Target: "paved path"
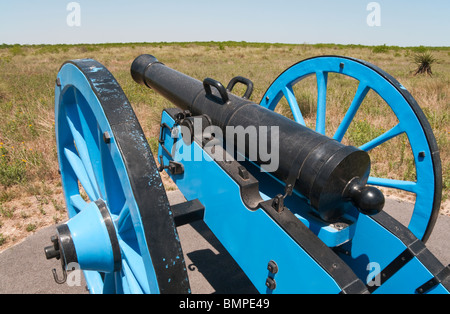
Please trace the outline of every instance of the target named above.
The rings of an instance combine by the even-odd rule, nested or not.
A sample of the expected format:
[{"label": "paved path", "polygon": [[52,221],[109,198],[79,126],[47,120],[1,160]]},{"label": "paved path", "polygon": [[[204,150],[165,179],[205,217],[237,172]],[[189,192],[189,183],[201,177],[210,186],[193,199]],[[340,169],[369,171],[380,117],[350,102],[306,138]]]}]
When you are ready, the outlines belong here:
[{"label": "paved path", "polygon": [[[182,226],[178,228],[190,280],[192,293],[252,293],[256,292],[234,261],[214,236],[205,226],[203,222],[197,222],[192,224]],[[56,268],[60,274],[60,262],[55,260],[46,260],[43,251],[43,247],[50,244],[49,237],[55,233],[55,225],[41,230],[29,237],[23,242],[0,253],[0,293],[29,294],[35,293],[46,294],[82,294],[87,293],[83,278],[80,285],[71,287],[66,284],[60,285],[55,283],[52,276],[51,269]],[[449,239],[450,223],[450,216],[440,216],[433,233],[426,245],[438,258],[445,265],[450,264],[450,243]],[[412,204],[392,200],[388,200],[386,211],[403,223],[412,210]],[[183,196],[177,191],[167,193],[172,205],[183,201]]]}]

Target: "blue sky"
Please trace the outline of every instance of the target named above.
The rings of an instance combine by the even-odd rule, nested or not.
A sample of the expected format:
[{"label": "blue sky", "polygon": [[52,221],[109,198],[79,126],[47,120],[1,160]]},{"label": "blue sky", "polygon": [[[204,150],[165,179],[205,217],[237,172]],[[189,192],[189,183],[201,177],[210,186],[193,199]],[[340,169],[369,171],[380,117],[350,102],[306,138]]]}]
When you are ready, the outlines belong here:
[{"label": "blue sky", "polygon": [[80,7],[80,26],[69,26],[66,20],[70,12],[66,7],[72,0],[0,0],[0,43],[40,44],[73,43],[205,41],[232,41],[299,43],[332,43],[347,44],[417,46],[450,46],[450,0],[378,0],[380,7],[380,26],[370,27],[367,23],[367,17],[371,12],[366,9],[371,0],[232,0],[223,1],[205,0],[173,0],[169,1],[135,0],[78,0]]}]

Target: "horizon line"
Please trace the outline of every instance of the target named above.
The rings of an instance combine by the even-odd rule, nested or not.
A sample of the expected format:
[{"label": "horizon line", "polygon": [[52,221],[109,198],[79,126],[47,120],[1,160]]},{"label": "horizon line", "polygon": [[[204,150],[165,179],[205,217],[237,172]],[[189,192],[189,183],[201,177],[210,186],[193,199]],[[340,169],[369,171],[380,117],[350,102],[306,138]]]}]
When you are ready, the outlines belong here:
[{"label": "horizon line", "polygon": [[256,45],[271,45],[294,46],[318,46],[322,45],[327,46],[345,46],[368,47],[376,47],[397,48],[445,48],[450,48],[450,46],[428,45],[405,46],[381,44],[381,45],[352,44],[326,43],[294,43],[272,42],[261,42],[237,41],[230,40],[226,41],[172,41],[168,42],[164,41],[154,42],[149,42],[145,41],[139,42],[113,42],[83,43],[51,43],[53,44],[43,43],[24,44],[16,43],[12,44],[0,43],[0,48],[7,48],[15,46],[23,46],[27,47],[38,46],[69,46],[92,45],[131,45],[135,44],[142,45],[159,45],[163,44],[167,45],[186,44],[233,44]]}]

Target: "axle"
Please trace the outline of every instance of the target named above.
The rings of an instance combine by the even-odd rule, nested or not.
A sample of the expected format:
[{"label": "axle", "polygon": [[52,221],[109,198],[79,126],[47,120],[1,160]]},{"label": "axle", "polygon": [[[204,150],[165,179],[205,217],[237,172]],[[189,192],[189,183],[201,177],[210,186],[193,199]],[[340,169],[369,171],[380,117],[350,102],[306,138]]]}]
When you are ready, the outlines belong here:
[{"label": "axle", "polygon": [[[187,110],[194,116],[206,117],[211,124],[220,128],[227,139],[228,128],[269,127],[266,141],[267,147],[274,147],[270,141],[278,140],[279,156],[278,167],[273,171],[273,175],[305,196],[323,220],[331,222],[337,220],[353,205],[362,213],[370,215],[378,213],[384,207],[384,196],[376,187],[366,186],[370,171],[370,159],[367,153],[355,147],[344,145],[246,99],[230,93],[221,83],[209,78],[202,82],[170,68],[166,66],[150,55],[142,55],[135,59],[131,67],[131,74],[134,80],[158,92],[182,110]],[[248,158],[250,157],[250,141],[246,141],[245,146],[235,146],[237,151]],[[260,141],[256,140],[258,153],[254,161],[264,168],[265,161],[260,154]],[[270,126],[277,126],[276,130],[277,134],[271,134]],[[287,194],[291,193],[287,187]]]}]

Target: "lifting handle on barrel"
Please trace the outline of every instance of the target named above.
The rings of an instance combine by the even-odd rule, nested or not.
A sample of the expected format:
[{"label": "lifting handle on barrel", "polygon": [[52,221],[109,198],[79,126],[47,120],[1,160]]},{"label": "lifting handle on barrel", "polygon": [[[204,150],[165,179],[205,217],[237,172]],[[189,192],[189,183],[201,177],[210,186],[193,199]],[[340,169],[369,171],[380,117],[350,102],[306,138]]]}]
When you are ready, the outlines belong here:
[{"label": "lifting handle on barrel", "polygon": [[218,81],[211,78],[205,78],[203,82],[203,85],[207,96],[212,96],[212,93],[211,86],[216,88],[218,91],[221,97],[224,104],[228,104],[230,102],[229,97],[227,91],[223,85]]},{"label": "lifting handle on barrel", "polygon": [[249,99],[251,96],[253,92],[253,82],[250,80],[244,77],[240,76],[235,76],[237,77],[232,78],[229,83],[226,89],[227,89],[228,92],[231,92],[236,84],[237,83],[241,83],[247,86],[247,88],[242,98],[247,99]]}]

